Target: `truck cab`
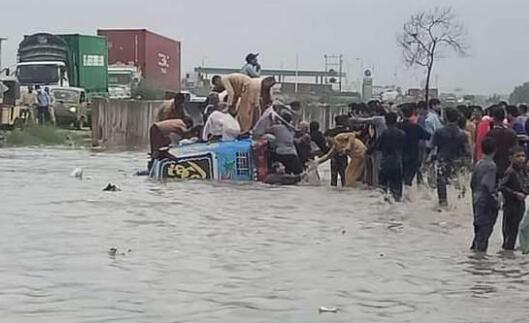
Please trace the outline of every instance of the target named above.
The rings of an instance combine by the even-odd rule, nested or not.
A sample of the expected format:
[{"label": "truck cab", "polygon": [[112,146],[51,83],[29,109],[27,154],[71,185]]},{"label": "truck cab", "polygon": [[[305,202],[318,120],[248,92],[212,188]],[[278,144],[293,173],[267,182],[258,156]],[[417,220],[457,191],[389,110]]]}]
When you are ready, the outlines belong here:
[{"label": "truck cab", "polygon": [[15,75],[22,87],[37,85],[46,86],[56,86],[67,87],[69,86],[68,75],[66,69],[66,65],[64,62],[56,61],[35,61],[33,62],[23,62],[17,64]]},{"label": "truck cab", "polygon": [[141,74],[138,70],[138,68],[132,65],[126,65],[116,64],[108,67],[108,77],[109,97],[112,99],[129,99],[133,97],[138,87],[141,80]]}]

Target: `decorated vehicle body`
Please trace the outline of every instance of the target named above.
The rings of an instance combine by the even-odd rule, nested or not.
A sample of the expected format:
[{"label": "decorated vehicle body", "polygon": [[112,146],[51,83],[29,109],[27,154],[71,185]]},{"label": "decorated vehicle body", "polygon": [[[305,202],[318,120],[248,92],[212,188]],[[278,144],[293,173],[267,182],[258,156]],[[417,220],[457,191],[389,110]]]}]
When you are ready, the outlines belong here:
[{"label": "decorated vehicle body", "polygon": [[159,180],[173,179],[182,180],[220,180],[243,181],[262,181],[266,177],[268,170],[267,147],[266,141],[253,141],[249,139],[244,140],[210,143],[199,143],[177,147],[169,153],[162,153],[158,158],[154,160],[150,173],[150,177]]}]

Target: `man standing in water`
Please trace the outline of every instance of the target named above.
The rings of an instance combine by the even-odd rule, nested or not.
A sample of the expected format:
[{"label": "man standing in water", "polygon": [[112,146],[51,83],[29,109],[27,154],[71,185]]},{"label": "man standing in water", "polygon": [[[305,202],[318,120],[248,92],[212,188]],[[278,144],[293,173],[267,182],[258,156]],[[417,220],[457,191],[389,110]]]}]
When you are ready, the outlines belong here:
[{"label": "man standing in water", "polygon": [[499,106],[495,106],[492,110],[493,125],[491,130],[486,135],[493,138],[496,143],[497,147],[496,153],[494,158],[497,168],[497,181],[499,181],[504,175],[510,163],[509,156],[510,158],[510,149],[514,147],[517,143],[517,137],[515,132],[504,124],[505,114],[505,110]]},{"label": "man standing in water", "polygon": [[439,204],[442,208],[448,206],[447,191],[447,186],[452,178],[456,175],[458,169],[464,165],[465,161],[470,158],[470,154],[467,137],[463,131],[459,127],[457,123],[459,119],[460,115],[457,110],[450,108],[446,108],[446,116],[448,124],[442,128],[436,131],[433,137],[432,143],[437,162],[437,189]]},{"label": "man standing in water", "polygon": [[403,156],[403,171],[404,183],[407,187],[411,187],[414,178],[418,171],[420,166],[419,155],[419,142],[425,140],[430,140],[430,134],[418,124],[412,122],[412,120],[414,113],[415,104],[404,104],[401,109],[404,120],[398,124],[399,129],[403,130],[406,135],[406,139]]},{"label": "man standing in water", "polygon": [[[377,100],[373,100],[368,103],[368,107],[369,111],[374,111],[376,115],[367,118],[361,117],[354,117],[350,119],[353,123],[357,122],[361,123],[365,123],[371,125],[375,128],[375,142],[380,138],[382,134],[386,129],[386,122],[385,118],[386,112],[385,108]],[[381,167],[381,161],[382,159],[380,151],[376,151],[370,156],[371,170],[370,179],[368,182],[372,185],[376,187],[378,186],[380,181],[378,175],[380,171]]]},{"label": "man standing in water", "polygon": [[406,139],[406,134],[401,130],[396,127],[397,119],[397,113],[391,112],[385,115],[385,122],[387,127],[376,142],[376,149],[382,152],[381,168],[379,177],[381,186],[387,191],[389,188],[396,202],[401,201],[402,193],[402,159],[403,151]]},{"label": "man standing in water", "polygon": [[442,128],[443,126],[440,119],[441,103],[439,100],[434,98],[429,101],[429,110],[426,116],[425,123],[425,129],[429,132],[432,137],[432,139],[426,143],[427,155],[433,148],[433,137],[436,131]]},{"label": "man standing in water", "polygon": [[493,157],[496,150],[496,145],[493,138],[488,137],[483,140],[481,148],[484,155],[482,159],[477,162],[472,173],[471,183],[473,210],[474,239],[472,243],[471,250],[482,252],[486,252],[488,245],[488,241],[493,231],[493,228],[496,222],[499,208],[498,195],[496,183],[496,176],[497,170]]},{"label": "man standing in water", "polygon": [[[338,175],[340,178],[342,188],[346,186],[346,169],[348,165],[348,158],[347,154],[343,152],[339,152],[335,150],[331,158],[331,186],[337,187],[338,179]],[[338,135],[344,133],[351,132],[347,125],[348,121],[348,116],[344,115],[339,115],[335,117],[335,128],[329,129],[326,131],[324,136],[326,137],[331,147],[327,151],[328,153],[334,142],[334,138]]]},{"label": "man standing in water", "polygon": [[529,192],[527,173],[525,169],[526,160],[525,149],[521,146],[514,146],[510,152],[510,158],[511,162],[510,167],[506,170],[505,175],[500,182],[499,188],[504,198],[503,213],[503,235],[504,239],[503,246],[503,250],[514,250],[518,234],[519,226],[525,212],[525,199]]}]

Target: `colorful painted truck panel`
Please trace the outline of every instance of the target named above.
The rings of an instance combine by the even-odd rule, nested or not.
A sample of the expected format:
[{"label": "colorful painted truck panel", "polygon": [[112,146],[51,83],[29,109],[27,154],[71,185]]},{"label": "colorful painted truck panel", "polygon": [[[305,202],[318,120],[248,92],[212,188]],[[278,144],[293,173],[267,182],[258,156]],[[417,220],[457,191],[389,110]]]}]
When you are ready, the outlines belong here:
[{"label": "colorful painted truck panel", "polygon": [[246,139],[246,140],[212,143],[199,143],[175,148],[171,151],[172,155],[167,154],[154,161],[150,175],[151,177],[159,180],[168,179],[185,179],[247,181],[262,180],[266,174],[268,164],[266,156],[261,156],[262,152],[266,155],[266,144]]}]

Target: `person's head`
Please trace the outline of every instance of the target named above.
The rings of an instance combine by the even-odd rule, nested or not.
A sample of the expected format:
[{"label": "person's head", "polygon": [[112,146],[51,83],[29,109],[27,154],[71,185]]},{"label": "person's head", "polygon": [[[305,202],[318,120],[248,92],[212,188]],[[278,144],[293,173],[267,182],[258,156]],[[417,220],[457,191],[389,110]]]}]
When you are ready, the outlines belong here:
[{"label": "person's head", "polygon": [[463,116],[465,119],[466,120],[470,120],[472,117],[472,108],[466,105],[464,105],[459,107],[459,111]]},{"label": "person's head", "polygon": [[300,132],[303,133],[309,133],[310,129],[310,127],[309,123],[305,121],[301,121],[298,125],[297,127]]},{"label": "person's head", "polygon": [[390,112],[385,115],[385,117],[386,125],[389,127],[395,126],[397,122],[398,115],[394,112]]},{"label": "person's head", "polygon": [[445,108],[446,118],[449,123],[457,123],[457,122],[460,117],[460,116],[459,112],[455,109],[451,107]]},{"label": "person's head", "polygon": [[337,126],[346,126],[348,125],[349,117],[346,115],[336,115],[334,119],[336,127]]},{"label": "person's head", "polygon": [[501,101],[498,103],[498,107],[499,106],[504,109],[508,106],[508,103],[505,101]]},{"label": "person's head", "polygon": [[174,103],[175,107],[178,107],[182,105],[185,101],[185,95],[182,93],[177,93],[174,98]]},{"label": "person's head", "polygon": [[402,116],[406,119],[408,119],[412,117],[414,113],[415,109],[415,107],[414,105],[410,103],[405,103],[407,104],[402,104],[400,107],[401,112],[402,110]]},{"label": "person's head", "polygon": [[507,120],[508,118],[509,122],[513,121],[515,118],[519,116],[519,114],[518,107],[513,105],[508,105],[506,108]]},{"label": "person's head", "polygon": [[490,156],[494,155],[494,154],[496,151],[496,143],[494,139],[492,137],[488,136],[487,135],[481,144],[481,146],[483,154]]},{"label": "person's head", "polygon": [[378,116],[385,116],[386,114],[386,110],[382,104],[377,104],[375,107],[375,114]]},{"label": "person's head", "polygon": [[213,76],[211,81],[215,92],[221,92],[225,90],[225,88],[222,82],[222,80],[221,76],[217,75],[216,75],[214,76]]},{"label": "person's head", "polygon": [[207,104],[209,105],[218,106],[219,102],[220,104],[220,99],[218,93],[214,92],[213,92],[209,94],[207,98]]},{"label": "person's head", "polygon": [[510,160],[513,167],[519,168],[523,167],[524,164],[526,159],[525,151],[523,147],[518,145],[511,148],[510,153]]},{"label": "person's head", "polygon": [[41,89],[40,85],[36,84],[38,85],[35,85],[35,90],[38,91]]},{"label": "person's head", "polygon": [[490,114],[491,112],[491,117],[492,117],[495,123],[503,123],[503,122],[505,118],[505,110],[500,106],[496,106],[492,108]]},{"label": "person's head", "polygon": [[257,65],[258,63],[258,62],[257,58],[259,54],[257,53],[251,53],[247,55],[245,59],[247,63],[254,65]]},{"label": "person's head", "polygon": [[459,116],[459,117],[457,121],[458,126],[460,129],[465,130],[466,126],[466,119],[464,115],[460,112],[458,110]]},{"label": "person's head", "polygon": [[433,98],[429,100],[429,108],[434,111],[438,113],[440,112],[441,108],[441,103],[439,99]]},{"label": "person's head", "polygon": [[425,115],[428,113],[428,109],[427,105],[425,101],[419,101],[417,104],[417,109],[419,114],[424,116]]},{"label": "person's head", "polygon": [[310,133],[319,131],[320,127],[320,126],[319,122],[315,121],[312,121],[310,124]]},{"label": "person's head", "polygon": [[44,90],[48,95],[50,92],[50,91],[49,87],[45,87]]},{"label": "person's head", "polygon": [[476,120],[481,120],[481,119],[483,116],[483,108],[480,106],[473,106],[472,109],[472,118]]},{"label": "person's head", "polygon": [[527,105],[523,104],[521,104],[520,106],[519,104],[518,110],[519,108],[519,113],[522,115],[526,115],[528,111],[528,109]]},{"label": "person's head", "polygon": [[268,76],[270,77],[265,77],[261,82],[261,87],[267,89],[265,88],[269,89],[273,87],[277,82],[273,76]]},{"label": "person's head", "polygon": [[295,112],[297,113],[298,112],[301,110],[301,103],[298,101],[293,101],[289,103],[290,108]]},{"label": "person's head", "polygon": [[31,93],[33,92],[33,86],[29,85],[28,88],[28,92]]},{"label": "person's head", "polygon": [[280,162],[276,162],[272,163],[272,169],[273,173],[278,174],[285,174],[285,166]]}]

